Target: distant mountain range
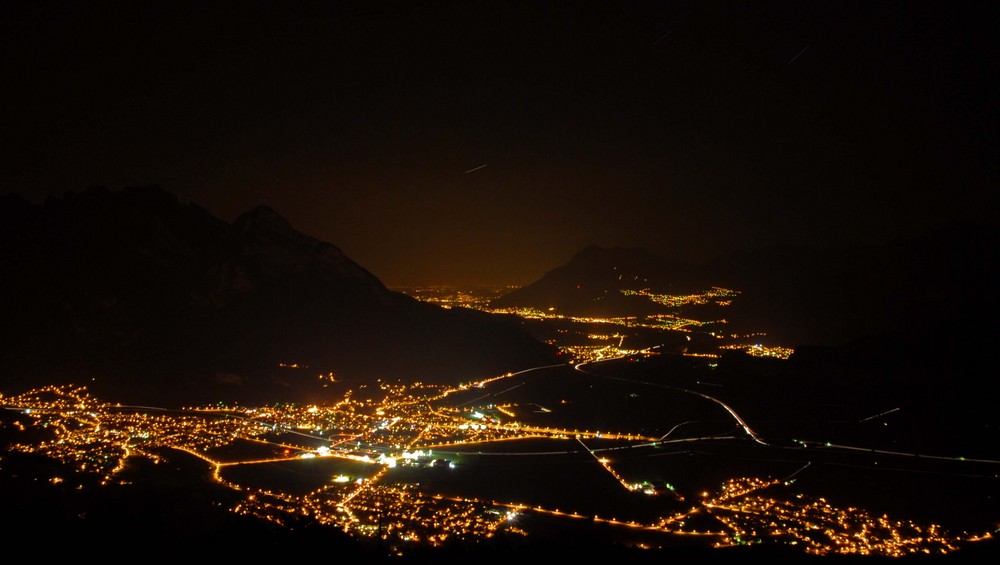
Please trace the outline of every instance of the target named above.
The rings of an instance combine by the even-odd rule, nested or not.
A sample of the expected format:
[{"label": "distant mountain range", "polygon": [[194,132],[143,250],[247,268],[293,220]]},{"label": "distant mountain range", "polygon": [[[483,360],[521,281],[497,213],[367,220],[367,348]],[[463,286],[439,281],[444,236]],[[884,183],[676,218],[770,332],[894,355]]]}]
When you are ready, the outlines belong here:
[{"label": "distant mountain range", "polygon": [[567,315],[607,317],[654,313],[665,309],[642,297],[625,294],[621,292],[646,289],[663,294],[684,294],[700,291],[710,287],[711,278],[703,266],[661,257],[641,248],[605,247],[590,245],[575,254],[568,263],[550,270],[539,280],[494,299],[490,305],[497,308],[525,306]]},{"label": "distant mountain range", "polygon": [[4,389],[73,382],[87,385],[108,399],[126,402],[196,401],[202,399],[270,401],[319,389],[319,373],[339,378],[376,379],[453,383],[554,361],[555,349],[530,337],[512,320],[464,309],[446,310],[390,290],[334,246],[298,232],[274,210],[262,206],[248,211],[230,224],[194,204],[182,204],[171,194],[154,186],[113,191],[97,187],[34,205],[17,195],[0,196],[0,300],[0,366]]},{"label": "distant mountain range", "polygon": [[[3,391],[67,382],[86,384],[104,397],[125,402],[241,398],[248,402],[323,392],[319,374],[373,382],[378,379],[448,383],[556,361],[555,349],[528,334],[515,319],[464,309],[446,310],[392,291],[333,245],[300,233],[272,209],[258,206],[229,224],[157,187],[111,190],[95,188],[33,204],[16,195],[0,196],[0,367]],[[881,246],[784,247],[734,253],[701,265],[678,261],[633,248],[589,246],[535,282],[496,299],[494,307],[528,306],[572,315],[613,316],[654,313],[665,308],[633,293],[639,290],[665,294],[686,294],[720,286],[740,293],[721,313],[736,332],[765,332],[771,339],[805,352],[808,346],[871,347],[904,342],[906,351],[946,347],[952,352],[989,348],[997,335],[998,231],[995,226],[961,225]]]},{"label": "distant mountain range", "polygon": [[957,225],[915,238],[883,245],[812,247],[785,246],[733,253],[699,265],[658,256],[639,248],[589,246],[573,256],[568,263],[551,270],[538,280],[495,299],[490,305],[498,308],[529,307],[575,316],[610,316],[654,314],[669,309],[631,291],[645,290],[660,294],[686,294],[718,287],[739,291],[737,298],[719,312],[736,332],[762,332],[787,346],[841,346],[864,340],[934,332],[961,333],[974,340],[996,335],[1000,254],[997,226]]},{"label": "distant mountain range", "polygon": [[736,253],[718,259],[707,267],[724,284],[742,291],[728,318],[740,327],[755,325],[795,345],[849,345],[872,340],[923,340],[927,335],[952,336],[973,343],[985,343],[997,335],[1000,299],[996,291],[1000,282],[1000,231],[996,225],[955,224],[914,237],[871,246],[851,245],[819,247],[789,246]]}]

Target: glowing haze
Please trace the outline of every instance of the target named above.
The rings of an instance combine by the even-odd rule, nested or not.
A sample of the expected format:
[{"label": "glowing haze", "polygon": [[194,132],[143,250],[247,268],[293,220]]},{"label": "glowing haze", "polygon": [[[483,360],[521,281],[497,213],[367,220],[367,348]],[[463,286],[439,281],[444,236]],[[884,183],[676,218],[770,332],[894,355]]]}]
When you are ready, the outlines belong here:
[{"label": "glowing haze", "polygon": [[3,154],[0,188],[34,200],[94,186],[158,185],[228,221],[260,203],[274,208],[301,231],[334,244],[389,285],[446,283],[527,284],[589,244],[640,246],[662,255],[701,259],[744,248],[783,243],[879,242],[960,220],[985,221],[997,217],[997,44],[987,3],[841,3],[789,2],[427,3],[339,2],[316,5],[224,3],[188,7],[159,3],[54,2],[4,3],[2,18],[5,137],[13,143]]}]

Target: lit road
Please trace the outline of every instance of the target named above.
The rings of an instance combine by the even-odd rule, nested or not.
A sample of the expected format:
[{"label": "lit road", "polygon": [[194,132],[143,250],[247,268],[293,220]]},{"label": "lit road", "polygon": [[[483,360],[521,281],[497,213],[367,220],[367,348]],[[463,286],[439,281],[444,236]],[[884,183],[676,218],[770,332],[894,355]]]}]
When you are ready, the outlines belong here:
[{"label": "lit road", "polygon": [[[592,373],[582,364],[568,365],[589,376],[670,389],[700,396],[725,409],[743,430],[728,426],[725,434],[671,439],[680,427],[700,421],[684,420],[656,437],[522,425],[519,421],[470,423],[467,409],[431,408],[431,403],[459,390],[480,400],[522,387],[519,381],[499,383],[500,392],[471,391],[492,382],[547,368],[567,368],[567,364],[537,367],[454,388],[419,389],[415,395],[404,387],[386,386],[386,398],[378,402],[345,400],[330,408],[293,406],[250,410],[251,417],[230,410],[198,409],[172,417],[156,407],[130,407],[140,412],[157,411],[156,417],[120,412],[125,407],[101,404],[81,390],[57,387],[38,392],[10,398],[10,408],[32,418],[19,418],[15,424],[22,432],[34,424],[59,440],[18,447],[28,453],[39,453],[103,475],[102,484],[110,484],[131,459],[144,456],[158,462],[157,447],[181,450],[213,466],[213,480],[242,494],[237,510],[245,514],[280,521],[284,515],[312,513],[317,519],[365,537],[395,531],[398,540],[410,540],[409,536],[489,535],[524,511],[671,534],[713,536],[718,544],[741,543],[746,530],[792,537],[819,552],[860,552],[898,555],[917,549],[952,551],[956,540],[938,532],[936,525],[922,531],[909,522],[890,522],[855,508],[832,508],[824,499],[785,499],[764,491],[779,480],[748,477],[726,481],[718,492],[702,491],[693,508],[639,522],[624,515],[579,514],[572,508],[552,508],[507,501],[449,498],[440,493],[425,494],[405,483],[394,482],[389,471],[397,465],[428,464],[430,459],[447,453],[471,459],[533,457],[526,465],[546,465],[539,457],[587,453],[598,465],[627,491],[652,495],[667,494],[642,477],[632,478],[636,456],[653,457],[703,453],[690,450],[700,442],[722,442],[725,448],[748,437],[767,447],[739,415],[726,404],[706,394],[677,387]],[[368,464],[350,484],[348,475],[317,479],[316,489],[304,495],[241,484],[241,472],[223,473],[227,469],[314,457],[345,459]],[[796,459],[760,459],[757,447],[751,445],[756,460],[781,461],[788,472],[783,481],[794,482],[815,464],[826,464],[820,453],[841,451],[991,463],[1000,461],[919,455],[795,439],[797,446],[773,446],[798,452]],[[527,438],[558,439],[561,443],[534,443],[540,451],[522,452],[514,441]],[[587,444],[594,438],[627,440],[594,450]],[[258,444],[250,450],[234,450],[243,455],[236,460],[231,446],[238,440]],[[719,531],[704,520],[687,520],[699,512],[722,525]],[[832,464],[866,463],[865,458],[837,457]],[[859,539],[856,532],[860,522],[867,532],[886,533]],[[679,503],[685,500],[669,483],[665,486]],[[875,419],[898,410],[894,408],[871,416]],[[329,449],[337,444],[357,442],[342,449]],[[316,441],[299,442],[298,437],[324,441],[318,448]],[[498,505],[514,512],[488,510]],[[298,430],[318,429],[318,436]],[[510,450],[499,446],[509,440]]]},{"label": "lit road", "polygon": [[794,440],[804,447],[812,446],[812,448],[845,450],[895,456],[909,457],[933,460],[939,460],[996,464],[1000,464],[1000,460],[973,458],[969,458],[961,456],[939,456],[877,449],[862,447],[833,444],[829,442],[825,442],[802,440]]},{"label": "lit road", "polygon": [[641,381],[597,374],[584,370],[582,366],[598,362],[585,362],[574,365],[574,369],[578,371],[591,376],[650,386],[675,390],[702,397],[717,404],[727,411],[744,430],[751,439],[762,445],[768,446],[769,444],[762,439],[732,408],[720,400],[711,396],[700,392],[678,387],[645,381]]}]

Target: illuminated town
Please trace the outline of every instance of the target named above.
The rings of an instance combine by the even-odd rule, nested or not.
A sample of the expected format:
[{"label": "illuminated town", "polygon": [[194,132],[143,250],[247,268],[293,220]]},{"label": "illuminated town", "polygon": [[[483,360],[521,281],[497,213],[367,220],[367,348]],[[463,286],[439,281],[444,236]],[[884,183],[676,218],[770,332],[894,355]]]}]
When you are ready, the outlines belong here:
[{"label": "illuminated town", "polygon": [[0,177],[0,529],[7,562],[207,561],[233,565],[315,558],[341,565],[685,565],[696,564],[945,565],[1000,562],[1000,410],[991,356],[1000,338],[1000,1],[983,1],[279,2],[102,2],[19,0],[0,7],[5,147]]},{"label": "illuminated town", "polygon": [[[778,345],[761,344],[759,339],[767,337],[765,332],[757,332],[741,334],[715,331],[704,327],[724,327],[727,323],[726,319],[700,320],[680,315],[683,307],[713,305],[722,308],[729,306],[739,295],[740,291],[716,287],[697,293],[671,295],[653,292],[648,289],[633,290],[621,289],[621,295],[640,297],[672,310],[665,313],[653,313],[641,316],[589,317],[565,315],[552,308],[546,310],[530,307],[506,308],[494,308],[490,306],[491,300],[509,291],[511,287],[480,287],[465,289],[441,286],[404,288],[398,289],[416,299],[436,304],[445,308],[470,308],[496,314],[514,315],[527,320],[551,320],[584,325],[599,324],[634,329],[638,328],[685,333],[701,332],[717,340],[712,349],[741,351],[751,356],[787,359],[794,353],[794,348]],[[591,343],[584,345],[556,344],[576,361],[594,361],[636,354],[643,348],[629,348],[624,346],[625,333],[615,332],[611,334],[586,334]],[[699,356],[719,355],[717,352],[697,352]]]},{"label": "illuminated town", "polygon": [[[96,487],[115,483],[134,458],[145,458],[157,464],[182,452],[204,460],[216,482],[242,494],[240,502],[230,511],[282,524],[290,518],[308,518],[362,539],[375,539],[400,555],[415,546],[438,546],[452,539],[487,539],[502,531],[509,535],[530,536],[519,525],[519,517],[529,513],[569,520],[589,519],[593,523],[671,537],[702,540],[706,546],[723,547],[766,541],[798,546],[810,554],[866,554],[892,556],[919,553],[949,553],[965,540],[931,524],[925,526],[868,514],[859,508],[839,508],[788,490],[793,481],[775,478],[732,478],[715,491],[683,494],[617,470],[613,450],[664,445],[666,437],[643,437],[634,433],[553,428],[527,424],[516,417],[526,406],[468,403],[449,404],[447,400],[514,377],[510,373],[455,387],[387,384],[347,391],[340,401],[327,406],[280,405],[264,407],[196,406],[176,410],[123,406],[96,399],[83,387],[53,386],[11,396],[0,396],[0,405],[22,416],[13,423],[26,440],[12,444],[11,451],[40,454],[62,462],[67,472],[97,477]],[[416,483],[394,478],[399,469],[454,469],[456,447],[491,446],[532,438],[544,441],[574,441],[631,496],[668,496],[675,510],[650,520],[585,514],[573,508],[547,508],[517,500],[477,499],[430,491]],[[251,478],[250,470],[276,466],[316,470],[321,463],[319,478],[308,490],[284,489],[278,484]],[[625,442],[618,447],[595,451],[586,442],[599,439]],[[57,484],[68,477],[51,475],[47,480]]]}]

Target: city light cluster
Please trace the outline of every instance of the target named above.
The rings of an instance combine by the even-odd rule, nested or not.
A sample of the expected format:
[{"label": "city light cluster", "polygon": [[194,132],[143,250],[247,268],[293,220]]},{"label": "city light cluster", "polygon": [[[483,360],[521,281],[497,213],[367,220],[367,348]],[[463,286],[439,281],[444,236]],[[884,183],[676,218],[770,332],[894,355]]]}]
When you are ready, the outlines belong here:
[{"label": "city light cluster", "polygon": [[655,303],[670,307],[678,307],[690,305],[698,305],[715,304],[721,306],[727,306],[732,303],[732,299],[739,295],[738,291],[717,287],[713,287],[705,292],[679,295],[656,293],[647,288],[638,290],[624,289],[619,290],[624,296],[643,296]]},{"label": "city light cluster", "polygon": [[[485,539],[505,528],[514,533],[525,533],[511,526],[513,512],[535,512],[570,518],[585,517],[571,509],[548,509],[517,502],[448,497],[422,489],[420,485],[394,479],[393,469],[406,466],[454,468],[455,464],[435,451],[439,448],[522,438],[575,439],[626,491],[641,496],[669,493],[680,503],[686,499],[671,486],[622,474],[614,468],[614,461],[582,443],[588,439],[616,439],[647,445],[657,439],[612,431],[573,430],[527,425],[515,418],[521,408],[515,403],[449,407],[436,400],[513,376],[509,373],[454,387],[379,383],[377,397],[361,399],[351,391],[329,406],[291,404],[243,408],[207,406],[173,410],[124,406],[98,401],[81,386],[46,387],[15,396],[0,396],[3,407],[25,415],[31,426],[18,422],[14,428],[33,440],[13,443],[11,450],[41,454],[65,463],[71,471],[100,477],[99,484],[110,484],[134,457],[160,462],[174,450],[194,455],[212,467],[214,480],[244,495],[232,511],[282,525],[304,517],[362,538],[377,539],[400,551],[415,544],[439,545],[449,540]],[[857,508],[836,508],[824,500],[786,494],[788,483],[765,478],[744,478],[727,481],[716,494],[705,492],[692,509],[649,521],[589,516],[594,521],[670,534],[708,536],[717,546],[767,542],[797,545],[812,554],[847,553],[893,556],[954,551],[962,540],[942,532],[941,528],[875,516]],[[290,462],[306,458],[350,462],[356,472],[333,472],[327,480],[305,495],[243,484],[229,471],[257,464]],[[694,515],[713,518],[718,527],[691,529]],[[231,447],[239,442],[257,447],[254,455],[234,456]],[[55,485],[63,480],[62,475],[46,478]]]},{"label": "city light cluster", "polygon": [[717,496],[703,500],[702,505],[716,518],[726,526],[728,543],[737,544],[759,543],[762,539],[793,545],[802,545],[806,553],[819,555],[836,554],[850,554],[898,557],[915,554],[944,554],[957,550],[961,539],[945,534],[938,525],[921,526],[909,521],[892,520],[887,516],[873,516],[861,509],[835,507],[822,498],[810,498],[800,494],[787,499],[765,496],[762,491],[780,482],[755,479],[741,479],[728,481]]},{"label": "city light cluster", "polygon": [[795,352],[793,348],[778,346],[768,346],[760,344],[730,344],[718,346],[720,349],[741,351],[755,357],[765,357],[786,360]]}]

